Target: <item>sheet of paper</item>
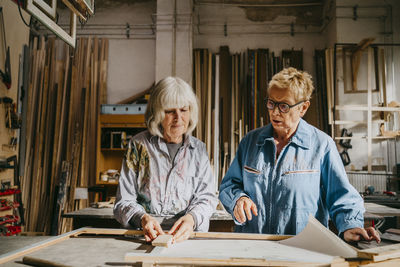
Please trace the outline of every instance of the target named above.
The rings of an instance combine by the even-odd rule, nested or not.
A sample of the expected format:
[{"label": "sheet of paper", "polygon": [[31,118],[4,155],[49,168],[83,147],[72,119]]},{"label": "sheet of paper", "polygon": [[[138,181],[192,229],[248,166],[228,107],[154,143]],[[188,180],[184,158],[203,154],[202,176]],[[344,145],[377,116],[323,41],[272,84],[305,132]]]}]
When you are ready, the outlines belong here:
[{"label": "sheet of paper", "polygon": [[302,232],[293,237],[280,241],[279,243],[290,246],[301,248],[334,256],[340,256],[346,258],[357,258],[357,250],[349,245],[337,236],[324,226],[316,219],[310,215],[307,225]]}]

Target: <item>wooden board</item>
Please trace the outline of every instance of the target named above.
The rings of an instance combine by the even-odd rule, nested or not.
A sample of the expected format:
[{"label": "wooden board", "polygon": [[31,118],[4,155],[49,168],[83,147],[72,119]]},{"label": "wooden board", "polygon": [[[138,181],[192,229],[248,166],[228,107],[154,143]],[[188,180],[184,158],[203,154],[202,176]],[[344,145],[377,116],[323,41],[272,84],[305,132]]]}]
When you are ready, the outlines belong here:
[{"label": "wooden board", "polygon": [[[19,249],[15,251],[0,255],[0,264],[5,263],[43,249],[48,249],[52,246],[59,243],[64,242],[72,237],[78,237],[80,238],[89,235],[89,239],[94,239],[95,236],[110,236],[116,240],[126,237],[132,242],[140,243],[144,243],[143,239],[137,239],[143,236],[143,231],[137,230],[121,229],[99,228],[81,228],[58,236],[52,237],[29,246]],[[191,238],[195,238],[234,239],[243,238],[253,240],[261,239],[266,240],[279,240],[283,238],[289,238],[286,236],[266,235],[250,234],[225,233],[200,233],[196,232],[192,234]],[[82,257],[89,256],[92,249],[98,256],[98,246],[96,242],[91,246],[87,246],[79,247],[79,241],[74,241],[74,245],[66,246],[64,247],[71,247],[71,250],[67,248],[61,249],[58,253],[63,254],[64,259],[69,255],[74,256],[76,252]],[[78,258],[80,262],[76,265],[72,262],[66,261],[69,265],[78,266],[85,266],[85,262]],[[56,260],[61,258],[52,252],[51,258],[45,258],[45,260]],[[104,253],[106,254],[101,256],[112,260],[113,253]],[[133,251],[127,244],[125,240],[121,245],[128,248],[127,252]],[[122,250],[117,252],[121,255],[120,261],[124,261],[121,252]],[[119,243],[114,246],[121,246]],[[75,261],[76,256],[72,257]],[[88,266],[94,266],[89,264]]]},{"label": "wooden board", "polygon": [[384,260],[400,258],[400,244],[394,244],[392,245],[384,246],[368,249],[363,250],[358,252],[359,257],[371,259],[375,261],[384,261]]},{"label": "wooden board", "polygon": [[173,244],[171,247],[156,251],[159,253],[127,253],[125,257],[127,262],[152,262],[174,264],[188,264],[211,265],[216,266],[220,265],[265,266],[327,266],[331,263],[331,266],[348,266],[348,264],[342,259],[327,255],[287,246],[271,241],[249,240],[188,240],[184,242]]},{"label": "wooden board", "polygon": [[164,235],[160,235],[155,239],[152,241],[152,245],[154,246],[163,247],[169,247],[172,243],[173,235],[166,234]]}]

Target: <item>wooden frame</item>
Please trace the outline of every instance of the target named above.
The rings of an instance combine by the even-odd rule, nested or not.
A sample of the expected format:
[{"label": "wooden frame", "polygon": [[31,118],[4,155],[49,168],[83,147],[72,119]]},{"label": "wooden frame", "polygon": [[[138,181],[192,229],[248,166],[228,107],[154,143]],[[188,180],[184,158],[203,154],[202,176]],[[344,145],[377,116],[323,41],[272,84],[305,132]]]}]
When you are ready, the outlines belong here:
[{"label": "wooden frame", "polygon": [[82,19],[85,21],[87,20],[88,16],[90,16],[94,14],[94,0],[63,0],[63,3],[71,10]]},{"label": "wooden frame", "polygon": [[[76,14],[71,11],[70,26],[70,30],[69,34],[63,29],[55,22],[44,12],[37,6],[39,0],[27,0],[26,5],[26,10],[34,17],[38,20],[50,30],[57,36],[61,39],[67,43],[72,47],[75,48],[76,38]],[[51,11],[53,8],[56,9],[56,1],[52,0],[54,3],[50,10],[48,6],[49,11]],[[44,3],[44,1],[40,1]],[[46,5],[42,5],[42,7]]]},{"label": "wooden frame", "polygon": [[[260,259],[232,257],[228,259],[214,259],[211,257],[204,258],[188,257],[166,257],[166,254],[162,254],[163,250],[168,248],[156,247],[149,253],[145,253],[147,256],[140,256],[129,253],[125,254],[125,261],[139,261],[143,262],[143,266],[153,266],[153,264],[188,264],[197,265],[195,264],[218,266],[218,265],[245,266],[304,266],[305,262],[281,261],[274,261],[266,259]],[[143,231],[137,230],[117,229],[95,228],[87,228],[85,227],[57,236],[48,239],[6,254],[0,255],[0,264],[8,262],[64,241],[68,239],[84,235],[132,236],[143,236]],[[400,244],[396,244],[388,246],[362,250],[358,250],[358,256],[366,260],[358,260],[358,263],[365,264],[374,261],[382,263],[398,262],[400,257]],[[283,236],[263,234],[231,233],[210,232],[206,233],[194,232],[190,238],[217,239],[233,239],[261,241],[276,241],[289,238],[291,236]],[[308,266],[350,266],[343,258],[333,258],[331,264],[319,264],[315,262],[306,265]]]},{"label": "wooden frame", "polygon": [[[341,56],[342,54],[342,63],[343,85],[345,94],[352,93],[368,93],[368,89],[360,89],[357,82],[359,80],[358,76],[359,72],[359,67],[355,68],[352,64],[352,48],[344,47],[343,46]],[[378,63],[378,59],[374,55],[371,47],[369,47],[364,51],[359,52],[360,61],[359,65],[367,66],[367,77],[368,75],[367,88],[370,79],[373,78],[369,76],[374,72],[375,84],[375,88],[370,87],[372,92],[378,92],[380,87],[380,77],[376,75],[380,71]],[[365,63],[367,64],[360,64]],[[371,69],[374,68],[374,70]]]},{"label": "wooden frame", "polygon": [[57,0],[51,0],[51,5],[49,5],[43,0],[32,0],[34,4],[42,10],[49,16],[54,19],[56,18],[56,14]]},{"label": "wooden frame", "polygon": [[[16,250],[16,251],[0,255],[0,264],[2,264],[30,253],[37,251],[41,249],[58,243],[70,238],[77,237],[81,235],[105,235],[128,236],[143,236],[143,231],[139,230],[120,229],[98,228],[94,228],[84,227],[58,236],[52,237],[48,239],[20,249]],[[290,236],[284,236],[264,234],[256,234],[236,233],[214,232],[194,232],[190,238],[202,238],[237,239],[264,240],[270,240],[277,241],[289,238]]]}]

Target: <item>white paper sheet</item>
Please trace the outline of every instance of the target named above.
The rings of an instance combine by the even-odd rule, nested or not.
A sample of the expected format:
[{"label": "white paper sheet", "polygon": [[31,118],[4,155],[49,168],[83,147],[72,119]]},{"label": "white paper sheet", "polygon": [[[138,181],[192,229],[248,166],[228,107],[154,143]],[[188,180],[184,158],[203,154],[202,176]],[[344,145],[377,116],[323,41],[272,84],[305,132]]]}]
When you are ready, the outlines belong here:
[{"label": "white paper sheet", "polygon": [[310,215],[307,225],[302,232],[291,238],[286,239],[278,242],[279,243],[290,246],[301,248],[334,256],[340,256],[346,258],[357,258],[357,250],[349,245],[333,233],[312,216]]}]

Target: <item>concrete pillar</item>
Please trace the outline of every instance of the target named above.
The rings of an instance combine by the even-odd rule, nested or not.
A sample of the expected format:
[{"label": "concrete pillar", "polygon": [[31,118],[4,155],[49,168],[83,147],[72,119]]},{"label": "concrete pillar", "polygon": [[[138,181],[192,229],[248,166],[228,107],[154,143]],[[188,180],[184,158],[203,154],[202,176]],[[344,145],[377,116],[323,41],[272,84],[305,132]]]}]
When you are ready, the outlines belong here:
[{"label": "concrete pillar", "polygon": [[155,77],[157,82],[161,79],[168,76],[177,76],[192,84],[192,50],[193,46],[192,23],[192,12],[193,4],[191,0],[158,0],[157,5],[156,24],[157,22],[156,33],[156,70]]}]

